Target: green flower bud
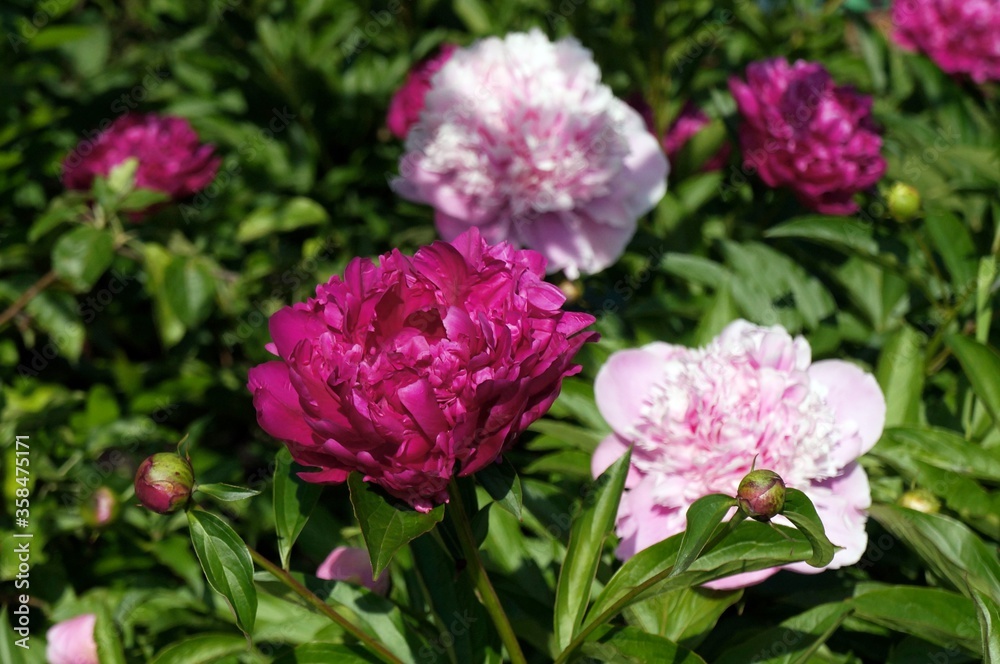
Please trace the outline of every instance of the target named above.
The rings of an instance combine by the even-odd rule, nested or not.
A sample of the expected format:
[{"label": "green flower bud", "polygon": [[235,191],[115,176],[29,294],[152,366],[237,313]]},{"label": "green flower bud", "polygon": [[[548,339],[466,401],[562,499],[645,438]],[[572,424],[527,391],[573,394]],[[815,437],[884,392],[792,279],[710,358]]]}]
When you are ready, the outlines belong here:
[{"label": "green flower bud", "polygon": [[923,489],[916,489],[905,492],[899,499],[898,503],[900,506],[920,512],[929,514],[938,513],[941,507],[940,501],[935,495],[928,491]]},{"label": "green flower bud", "polygon": [[159,453],[149,457],[140,465],[135,478],[135,493],[141,504],[149,509],[162,514],[173,512],[187,503],[191,495],[194,482],[193,470],[187,460],[174,453]]},{"label": "green flower bud", "polygon": [[737,498],[740,508],[746,515],[759,521],[766,522],[781,512],[784,506],[785,498],[785,485],[781,477],[773,471],[760,469],[752,471],[745,476],[738,487]]},{"label": "green flower bud", "polygon": [[921,198],[916,189],[911,186],[901,182],[896,182],[888,192],[888,206],[890,215],[898,222],[903,223],[913,220],[919,215],[921,207]]}]

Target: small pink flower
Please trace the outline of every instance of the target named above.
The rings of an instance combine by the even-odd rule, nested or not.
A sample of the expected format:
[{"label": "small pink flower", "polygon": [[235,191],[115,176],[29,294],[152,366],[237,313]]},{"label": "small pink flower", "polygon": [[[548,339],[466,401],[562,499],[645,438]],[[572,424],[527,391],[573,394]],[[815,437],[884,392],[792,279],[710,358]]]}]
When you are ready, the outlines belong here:
[{"label": "small pink flower", "polygon": [[[685,103],[681,112],[668,129],[663,138],[662,144],[670,163],[675,163],[679,154],[686,144],[712,120],[690,100]],[[641,95],[633,94],[626,101],[641,115],[649,131],[656,134],[654,111]],[[727,141],[720,146],[716,153],[709,158],[701,167],[702,172],[717,170],[725,166],[732,152],[732,145]]]},{"label": "small pink flower", "polygon": [[200,143],[197,135],[186,120],[179,117],[150,114],[127,114],[120,117],[93,137],[83,141],[68,155],[63,164],[63,182],[66,189],[89,190],[96,176],[106,177],[117,166],[130,158],[138,159],[135,187],[163,192],[173,199],[187,198],[207,186],[214,178],[221,160],[213,155],[214,146]]},{"label": "small pink flower", "polygon": [[424,98],[431,85],[432,78],[447,62],[458,47],[453,44],[443,44],[437,54],[420,62],[412,68],[403,84],[394,95],[390,103],[387,119],[387,126],[394,135],[401,139],[405,139],[411,127],[416,124],[424,107]]},{"label": "small pink flower", "polygon": [[552,42],[538,29],[525,33],[512,33],[503,38],[489,38],[457,50],[434,77],[419,120],[409,132],[394,189],[406,199],[434,206],[437,229],[448,240],[475,226],[490,243],[507,241],[539,251],[547,259],[549,272],[564,271],[569,278],[599,272],[619,259],[636,230],[638,218],[650,211],[665,194],[668,165],[658,141],[646,130],[641,117],[600,82],[600,71],[589,52],[571,37]]},{"label": "small pink flower", "polygon": [[[596,450],[591,464],[595,478],[633,445],[630,468],[618,515],[617,532],[622,539],[616,555],[623,559],[686,529],[686,510],[697,499],[712,492],[733,495],[754,463],[777,473],[789,487],[801,490],[813,500],[830,540],[841,548],[828,568],[837,568],[857,563],[866,548],[866,511],[871,503],[867,475],[857,461],[881,436],[886,414],[885,399],[874,377],[852,364],[838,360],[812,362],[809,344],[801,337],[793,338],[781,327],[766,328],[736,320],[705,348],[695,349],[660,343],[614,353],[599,372],[594,387],[599,410],[614,431]],[[775,568],[726,578],[710,585],[716,588],[733,588],[754,584],[779,571]],[[821,571],[798,562],[786,568],[803,574]],[[773,522],[791,525],[779,515]]]},{"label": "small pink flower", "polygon": [[894,36],[898,44],[910,50],[925,52],[943,71],[951,74],[967,75],[978,83],[1000,79],[1000,3],[995,0],[896,0],[893,6],[892,20],[896,28]]},{"label": "small pink flower", "polygon": [[96,619],[96,614],[84,614],[55,624],[48,631],[46,637],[47,642],[46,655],[49,664],[99,664],[97,649],[94,634]]},{"label": "small pink flower", "polygon": [[361,258],[349,262],[343,278],[336,276],[316,288],[316,298],[280,310],[270,318],[271,352],[281,358],[250,369],[249,383],[261,428],[285,442],[297,462],[318,469],[301,477],[316,483],[341,483],[354,471],[423,512],[447,500],[447,486],[453,475],[469,476],[497,460],[527,426],[547,411],[560,391],[562,379],[580,370],[571,360],[584,343],[597,337],[583,330],[596,320],[590,315],[563,311],[565,296],[556,286],[543,281],[545,260],[533,251],[515,249],[506,242],[490,247],[474,228],[449,243],[438,241],[408,257],[395,250],[382,256],[378,265]]},{"label": "small pink flower", "polygon": [[387,594],[390,581],[387,570],[384,570],[377,580],[373,579],[373,572],[370,557],[368,551],[362,548],[341,546],[334,549],[319,567],[316,573],[317,578],[328,580],[344,581],[367,587],[375,593],[383,596]]},{"label": "small pink flower", "polygon": [[887,169],[881,151],[882,141],[871,115],[872,99],[847,86],[837,86],[822,65],[799,60],[793,66],[781,58],[752,63],[747,67],[747,81],[731,78],[729,84],[743,120],[739,131],[745,169],[756,169],[762,181],[772,187],[789,187],[804,205],[824,214],[847,215],[859,209],[852,196],[876,184]]}]

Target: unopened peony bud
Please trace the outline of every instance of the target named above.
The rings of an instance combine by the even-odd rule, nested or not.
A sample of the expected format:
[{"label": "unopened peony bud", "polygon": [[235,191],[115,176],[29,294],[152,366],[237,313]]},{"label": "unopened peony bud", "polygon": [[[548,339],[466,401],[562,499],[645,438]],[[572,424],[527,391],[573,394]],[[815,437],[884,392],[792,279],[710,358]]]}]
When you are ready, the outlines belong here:
[{"label": "unopened peony bud", "polygon": [[921,201],[919,193],[911,186],[901,182],[896,182],[888,192],[888,206],[890,214],[895,220],[901,223],[911,221],[919,215],[921,206]]},{"label": "unopened peony bud", "polygon": [[773,471],[760,469],[752,471],[745,476],[738,487],[737,498],[741,509],[746,515],[759,521],[768,521],[783,510],[785,499],[785,485],[781,477]]},{"label": "unopened peony bud", "polygon": [[85,614],[60,622],[50,628],[46,635],[47,646],[46,651],[47,661],[51,664],[99,664],[94,632],[96,621],[96,614]]},{"label": "unopened peony bud", "polygon": [[190,498],[194,482],[193,471],[189,462],[177,454],[169,453],[159,453],[148,457],[140,466],[135,477],[135,491],[140,503],[149,509],[162,514],[172,512],[185,505]]},{"label": "unopened peony bud", "polygon": [[115,493],[109,488],[105,486],[100,486],[82,507],[81,511],[84,522],[91,528],[104,528],[114,521],[118,514],[119,508],[119,502]]},{"label": "unopened peony bud", "polygon": [[365,586],[377,594],[384,596],[388,592],[389,580],[387,572],[385,569],[377,580],[373,579],[373,571],[368,551],[362,548],[341,546],[334,549],[316,571],[316,576],[321,579],[343,581]]},{"label": "unopened peony bud", "polygon": [[577,281],[566,279],[561,282],[558,286],[565,296],[568,303],[575,303],[583,296],[583,290],[578,280]]},{"label": "unopened peony bud", "polygon": [[931,514],[939,512],[941,507],[941,503],[936,496],[928,491],[921,489],[916,489],[905,492],[899,499],[898,504],[903,507],[924,513]]}]

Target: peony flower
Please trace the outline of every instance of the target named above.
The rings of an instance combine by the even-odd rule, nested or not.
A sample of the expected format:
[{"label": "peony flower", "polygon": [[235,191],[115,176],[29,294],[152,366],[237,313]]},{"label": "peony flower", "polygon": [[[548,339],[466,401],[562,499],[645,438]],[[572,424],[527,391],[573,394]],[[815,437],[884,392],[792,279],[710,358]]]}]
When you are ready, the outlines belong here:
[{"label": "peony flower", "polygon": [[[874,377],[852,364],[838,360],[812,362],[809,344],[801,337],[792,338],[782,327],[762,327],[736,320],[705,348],[693,349],[658,342],[614,353],[598,373],[595,390],[598,408],[614,432],[599,445],[591,462],[595,478],[633,445],[630,470],[616,521],[621,542],[616,553],[621,560],[686,529],[686,509],[697,499],[712,492],[733,495],[754,463],[779,474],[787,486],[805,492],[815,505],[830,540],[840,547],[828,568],[838,568],[858,562],[866,547],[866,509],[871,505],[867,475],[857,461],[880,438],[886,415],[885,399]],[[723,579],[710,585],[717,588],[735,588],[758,582],[778,571],[774,568]],[[800,573],[814,573],[820,570],[799,562],[786,567]],[[780,514],[772,522],[790,525]]]},{"label": "peony flower", "polygon": [[538,30],[485,39],[456,52],[434,77],[419,122],[411,129],[393,188],[405,198],[434,206],[437,227],[444,239],[452,239],[470,227],[477,227],[490,243],[507,241],[533,249],[547,257],[549,272],[564,270],[569,278],[602,270],[616,261],[634,234],[638,218],[652,209],[665,193],[668,165],[657,141],[645,127],[639,114],[600,83],[600,72],[590,53],[571,37],[553,43]]},{"label": "peony flower", "polygon": [[344,581],[364,586],[379,595],[386,595],[389,587],[388,570],[384,570],[377,580],[373,579],[373,571],[368,551],[362,548],[341,546],[334,549],[319,567],[316,573],[317,578],[328,580]]},{"label": "peony flower", "polygon": [[598,335],[581,332],[596,320],[590,315],[562,311],[565,297],[557,287],[542,280],[545,260],[534,251],[518,250],[506,243],[490,247],[474,228],[450,243],[436,242],[408,257],[395,250],[382,256],[377,266],[367,259],[353,259],[342,278],[336,276],[317,288],[315,298],[278,311],[270,318],[271,352],[281,358],[250,369],[249,383],[261,428],[285,442],[296,461],[319,469],[301,477],[315,483],[341,483],[353,470],[423,512],[447,500],[447,486],[453,475],[469,476],[497,460],[529,424],[546,412],[560,391],[562,378],[578,372],[571,359],[584,343]]},{"label": "peony flower", "polygon": [[118,118],[105,129],[77,145],[64,161],[62,178],[65,188],[79,190],[89,190],[96,176],[107,177],[115,167],[130,158],[139,160],[134,184],[138,188],[159,191],[175,199],[182,199],[190,196],[207,186],[214,178],[221,160],[213,154],[214,146],[200,143],[197,135],[186,120],[179,117],[150,114],[127,114]]},{"label": "peony flower", "polygon": [[847,86],[837,86],[821,64],[800,61],[790,66],[784,59],[773,59],[749,64],[746,83],[733,77],[729,84],[743,119],[739,132],[745,168],[754,168],[769,187],[790,187],[804,205],[824,214],[848,215],[859,209],[852,196],[878,182],[886,170],[886,163],[880,153],[882,142],[871,116],[872,99]]},{"label": "peony flower", "polygon": [[[670,163],[674,163],[682,150],[692,138],[711,122],[710,118],[692,102],[688,100],[663,137],[662,145]],[[724,167],[732,152],[732,146],[726,141],[719,148],[716,153],[704,162],[699,170],[703,172],[718,170]],[[627,102],[642,116],[650,132],[656,133],[655,120],[653,110],[640,95],[631,95]]]},{"label": "peony flower", "polygon": [[966,74],[978,83],[1000,79],[1000,4],[995,0],[896,0],[892,12],[892,21],[896,28],[894,34],[895,41],[906,49],[924,52],[944,71],[950,74]]},{"label": "peony flower", "polygon": [[443,44],[437,54],[420,62],[411,69],[401,87],[392,97],[387,116],[387,126],[394,135],[401,139],[405,139],[411,127],[416,124],[424,107],[424,98],[431,86],[432,78],[447,62],[458,47],[453,44]]},{"label": "peony flower", "polygon": [[96,614],[83,614],[73,618],[59,622],[50,628],[46,635],[47,644],[46,657],[49,664],[99,664],[97,649],[94,634],[96,619]]}]

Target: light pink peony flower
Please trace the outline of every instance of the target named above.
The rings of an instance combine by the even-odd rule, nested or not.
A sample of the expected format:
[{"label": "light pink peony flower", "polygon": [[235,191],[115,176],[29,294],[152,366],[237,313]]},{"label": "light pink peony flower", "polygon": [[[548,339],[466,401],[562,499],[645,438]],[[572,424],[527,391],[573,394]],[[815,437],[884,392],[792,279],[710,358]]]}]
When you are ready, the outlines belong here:
[{"label": "light pink peony flower", "polygon": [[50,628],[46,635],[47,644],[46,657],[49,664],[99,664],[97,649],[94,634],[96,619],[96,614],[82,614],[82,615],[57,623]]},{"label": "light pink peony flower", "polygon": [[[866,473],[856,460],[878,441],[885,423],[886,400],[874,378],[854,365],[837,359],[812,363],[809,344],[801,337],[793,338],[781,327],[764,328],[736,320],[705,348],[695,349],[660,343],[614,353],[596,376],[595,390],[598,408],[614,431],[597,449],[591,462],[595,478],[634,444],[631,465],[618,515],[617,530],[621,540],[617,553],[621,560],[686,529],[686,509],[697,499],[712,492],[733,495],[757,456],[757,467],[776,471],[789,487],[804,491],[814,503],[831,541],[840,547],[829,569],[855,564],[864,552],[868,540],[865,530],[870,494]],[[754,584],[779,570],[775,568],[718,580],[711,587],[731,588]],[[786,567],[801,574],[820,571],[802,562]],[[774,522],[791,525],[780,515]]]},{"label": "light pink peony flower", "polygon": [[412,68],[403,84],[391,99],[387,117],[387,126],[394,135],[401,139],[405,139],[411,127],[416,124],[424,107],[424,98],[430,88],[433,75],[442,68],[458,47],[453,44],[443,44],[435,55],[420,62]]},{"label": "light pink peony flower", "polygon": [[383,596],[387,594],[390,581],[387,570],[384,570],[377,580],[373,579],[373,571],[369,554],[367,550],[361,548],[341,546],[334,549],[319,567],[315,575],[321,579],[343,581],[365,586],[375,593]]},{"label": "light pink peony flower", "polygon": [[130,158],[137,158],[136,187],[163,192],[174,199],[182,199],[192,195],[207,186],[214,178],[221,160],[213,154],[213,145],[202,144],[187,120],[179,117],[150,114],[127,114],[120,117],[93,137],[83,141],[68,155],[63,164],[62,182],[68,189],[89,190],[96,176],[105,177],[117,166]]},{"label": "light pink peony flower", "polygon": [[944,71],[950,74],[966,74],[978,83],[1000,79],[1000,3],[996,0],[896,0],[893,6],[892,21],[896,28],[894,34],[895,41],[906,49],[923,51]]},{"label": "light pink peony flower", "polygon": [[598,335],[581,332],[596,320],[590,315],[562,311],[565,297],[558,288],[544,281],[544,258],[532,251],[520,251],[505,243],[489,247],[475,228],[449,243],[438,242],[422,248],[410,259],[396,250],[381,256],[379,266],[364,258],[351,261],[344,275],[317,287],[316,298],[278,311],[270,318],[271,352],[282,358],[250,369],[249,386],[262,428],[285,442],[297,462],[320,469],[302,477],[316,483],[340,483],[354,470],[423,512],[447,500],[447,484],[453,475],[469,476],[498,459],[529,424],[546,412],[560,391],[562,378],[580,370],[571,360],[580,347]]},{"label": "light pink peony flower", "polygon": [[401,175],[392,185],[405,198],[434,206],[438,230],[445,239],[453,238],[470,227],[478,227],[489,243],[508,241],[540,251],[548,260],[549,272],[564,270],[569,278],[602,270],[618,259],[636,230],[637,219],[655,206],[665,193],[668,164],[656,139],[646,129],[641,117],[600,82],[600,72],[590,53],[571,37],[553,43],[537,29],[530,32],[485,39],[456,52],[434,78],[418,123],[410,130],[400,167]]},{"label": "light pink peony flower", "polygon": [[751,63],[747,69],[747,82],[732,77],[729,84],[743,119],[740,136],[745,168],[753,168],[768,186],[790,188],[804,205],[824,214],[847,215],[859,209],[852,196],[878,182],[886,170],[886,163],[880,153],[882,141],[871,115],[872,99],[847,86],[837,86],[822,65],[799,60],[793,66],[781,58]]}]

